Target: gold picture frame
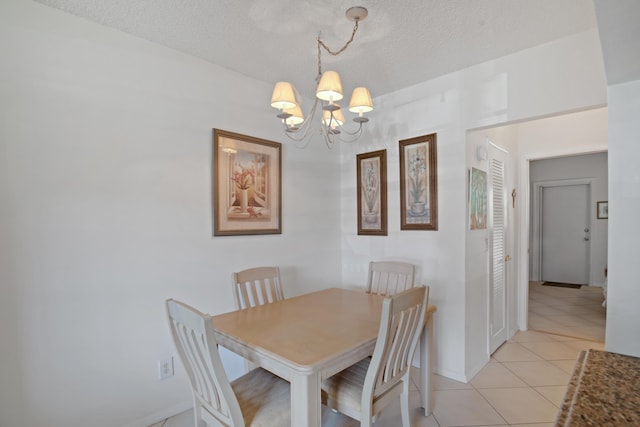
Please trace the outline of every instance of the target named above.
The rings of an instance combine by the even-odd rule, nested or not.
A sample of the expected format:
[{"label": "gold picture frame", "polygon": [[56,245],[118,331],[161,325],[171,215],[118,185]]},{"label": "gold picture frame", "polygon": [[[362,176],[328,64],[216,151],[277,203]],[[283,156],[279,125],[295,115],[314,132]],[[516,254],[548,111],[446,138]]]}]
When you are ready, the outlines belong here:
[{"label": "gold picture frame", "polygon": [[438,213],[437,204],[438,200],[437,175],[437,156],[436,133],[399,141],[400,181],[401,230],[438,230]]},{"label": "gold picture frame", "polygon": [[359,154],[356,156],[357,160],[357,207],[358,217],[357,221],[358,235],[374,235],[387,236],[387,188],[386,165],[386,149],[372,152]]},{"label": "gold picture frame", "polygon": [[212,169],[213,207],[213,236],[281,234],[282,189],[281,174],[281,144],[262,139],[213,128],[213,165]]}]

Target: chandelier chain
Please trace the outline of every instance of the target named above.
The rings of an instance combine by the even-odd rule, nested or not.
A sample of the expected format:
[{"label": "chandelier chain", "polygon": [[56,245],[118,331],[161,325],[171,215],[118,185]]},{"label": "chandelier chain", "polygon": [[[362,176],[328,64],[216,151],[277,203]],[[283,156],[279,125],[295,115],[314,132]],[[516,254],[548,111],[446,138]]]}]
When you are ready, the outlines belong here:
[{"label": "chandelier chain", "polygon": [[359,20],[356,19],[352,33],[350,39],[346,42],[342,48],[337,51],[333,51],[321,40],[320,36],[317,37],[318,55],[318,73],[319,77],[322,73],[321,52],[321,47],[325,49],[330,55],[336,56],[343,52],[352,42],[358,29],[358,24]]}]

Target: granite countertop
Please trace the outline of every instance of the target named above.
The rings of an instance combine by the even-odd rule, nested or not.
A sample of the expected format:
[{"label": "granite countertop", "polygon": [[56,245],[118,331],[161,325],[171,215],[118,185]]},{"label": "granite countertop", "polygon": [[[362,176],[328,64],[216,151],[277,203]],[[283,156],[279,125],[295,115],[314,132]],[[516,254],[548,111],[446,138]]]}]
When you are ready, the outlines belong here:
[{"label": "granite countertop", "polygon": [[609,352],[590,349],[580,353],[555,424],[556,427],[621,426],[640,426],[640,358]]}]

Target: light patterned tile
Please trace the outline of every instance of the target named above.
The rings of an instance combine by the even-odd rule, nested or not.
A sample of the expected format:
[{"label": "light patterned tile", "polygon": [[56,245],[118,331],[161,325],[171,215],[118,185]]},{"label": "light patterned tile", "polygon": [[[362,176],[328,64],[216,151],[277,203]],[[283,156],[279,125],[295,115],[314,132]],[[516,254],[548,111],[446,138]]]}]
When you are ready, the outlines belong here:
[{"label": "light patterned tile", "polygon": [[582,339],[573,336],[554,334],[549,334],[550,336],[554,338],[554,340],[562,342],[574,341],[578,341]]},{"label": "light patterned tile", "polygon": [[529,328],[533,330],[548,332],[577,338],[604,342],[606,322],[606,311],[601,305],[603,298],[601,288],[597,287],[584,286],[580,289],[556,288],[530,283],[530,291]]},{"label": "light patterned tile", "polygon": [[471,380],[471,384],[477,389],[482,388],[496,388],[519,387],[525,387],[529,386],[500,363],[489,363]]},{"label": "light patterned tile", "polygon": [[479,391],[509,424],[545,422],[553,422],[559,409],[531,388],[501,388],[499,389],[483,389]]},{"label": "light patterned tile", "polygon": [[604,343],[592,341],[577,340],[573,341],[567,342],[565,344],[580,351],[585,350],[592,349],[604,351],[605,347]]},{"label": "light patterned tile", "polygon": [[517,376],[531,386],[542,386],[567,385],[570,377],[570,375],[558,367],[547,361],[532,361],[530,362],[505,362],[504,365]]},{"label": "light patterned tile", "polygon": [[564,326],[579,326],[587,324],[593,325],[594,323],[585,320],[577,316],[564,313],[560,315],[551,315],[547,316],[550,321],[556,322]]},{"label": "light patterned tile", "polygon": [[565,372],[572,375],[576,365],[576,361],[574,360],[559,360],[557,361],[548,361],[552,364],[558,367]]},{"label": "light patterned tile", "polygon": [[500,362],[521,361],[541,360],[541,358],[524,347],[519,343],[507,342],[500,347],[493,355],[494,359]]},{"label": "light patterned tile", "polygon": [[[428,417],[424,417],[424,411],[420,406],[420,395],[417,393],[410,393],[409,400],[411,427],[439,427],[437,422],[433,414]],[[375,425],[377,427],[396,427],[400,424],[401,416],[399,399],[396,400],[384,408],[377,419]],[[348,420],[344,420],[340,423],[332,424],[332,426],[339,427],[353,427],[360,426],[359,422],[343,416]],[[328,427],[326,421],[325,413],[323,412],[322,427]]]},{"label": "light patterned tile", "polygon": [[548,400],[558,408],[561,406],[565,395],[566,394],[567,386],[561,385],[563,386],[550,386],[534,387],[534,389]]},{"label": "light patterned tile", "polygon": [[506,422],[477,390],[444,390],[444,391],[434,391],[435,406],[434,404],[434,416],[440,427],[463,426],[494,425],[505,424]]},{"label": "light patterned tile", "polygon": [[519,343],[526,342],[551,341],[554,341],[554,338],[549,334],[537,331],[528,330],[526,331],[519,331],[512,337],[510,341]]},{"label": "light patterned tile", "polygon": [[540,315],[548,316],[555,315],[562,315],[566,313],[559,308],[558,308],[544,304],[534,307],[530,307],[530,312]]},{"label": "light patterned tile", "polygon": [[432,376],[433,382],[433,390],[450,390],[469,389],[473,389],[473,386],[470,384],[464,383],[450,379],[446,377],[435,374]]},{"label": "light patterned tile", "polygon": [[542,358],[546,360],[575,360],[579,352],[576,348],[571,347],[567,344],[562,342],[553,341],[549,342],[533,342],[521,343],[521,345]]}]

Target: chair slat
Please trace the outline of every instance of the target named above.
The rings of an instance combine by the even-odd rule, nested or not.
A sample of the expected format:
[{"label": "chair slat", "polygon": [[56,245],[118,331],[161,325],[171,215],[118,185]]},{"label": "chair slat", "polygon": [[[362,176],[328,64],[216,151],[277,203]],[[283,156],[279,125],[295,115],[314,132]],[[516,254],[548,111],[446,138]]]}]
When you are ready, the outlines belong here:
[{"label": "chair slat", "polygon": [[369,263],[369,268],[367,286],[367,292],[387,296],[402,292],[414,286],[415,266],[408,263],[392,261],[373,261]]},{"label": "chair slat", "polygon": [[237,309],[242,309],[250,307],[272,303],[284,299],[279,269],[278,267],[256,267],[233,273],[233,283],[236,305]]}]

